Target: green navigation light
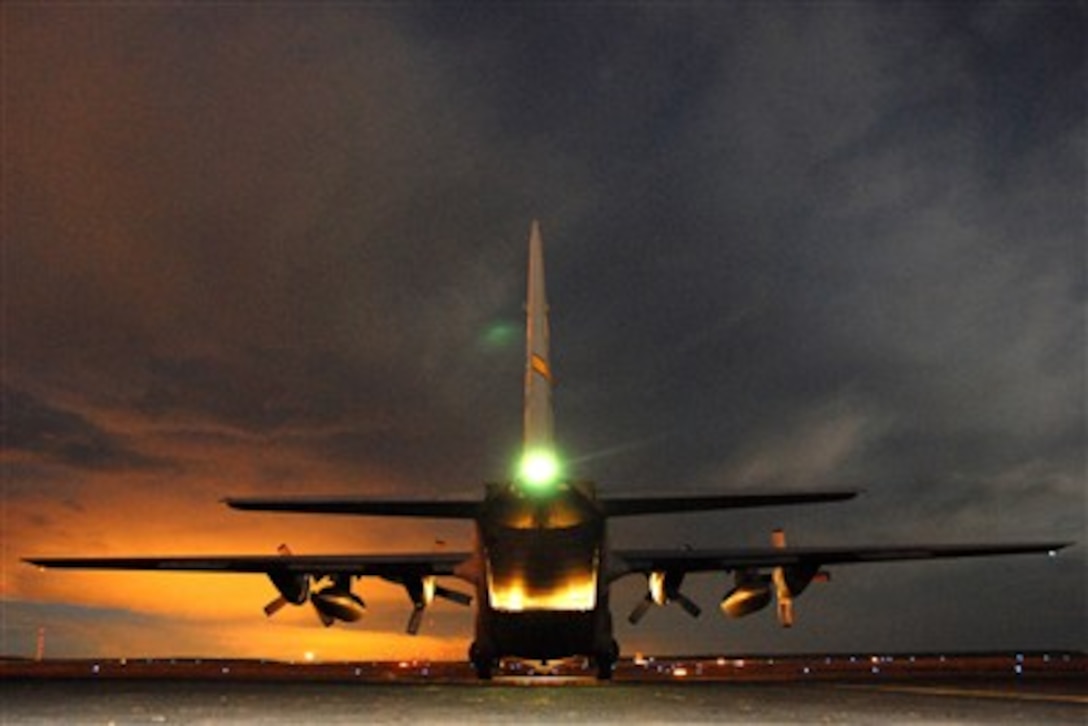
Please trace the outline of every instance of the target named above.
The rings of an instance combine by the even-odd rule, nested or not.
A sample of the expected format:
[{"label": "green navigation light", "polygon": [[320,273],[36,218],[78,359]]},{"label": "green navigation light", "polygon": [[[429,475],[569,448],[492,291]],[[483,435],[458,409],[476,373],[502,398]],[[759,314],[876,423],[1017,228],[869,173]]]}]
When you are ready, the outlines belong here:
[{"label": "green navigation light", "polygon": [[527,487],[538,492],[542,492],[551,489],[556,483],[560,474],[560,467],[558,459],[554,452],[544,449],[539,449],[526,452],[521,460],[519,468],[519,478]]}]

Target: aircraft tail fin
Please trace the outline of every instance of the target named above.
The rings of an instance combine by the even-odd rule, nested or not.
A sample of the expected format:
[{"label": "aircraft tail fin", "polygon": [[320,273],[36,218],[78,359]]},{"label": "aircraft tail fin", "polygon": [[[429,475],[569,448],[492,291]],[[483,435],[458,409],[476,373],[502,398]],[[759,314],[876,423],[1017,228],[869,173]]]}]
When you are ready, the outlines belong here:
[{"label": "aircraft tail fin", "polygon": [[549,350],[550,336],[541,233],[539,221],[533,220],[530,231],[527,297],[526,308],[526,360],[524,402],[524,430],[523,453],[519,468],[519,479],[531,485],[552,483],[558,476],[558,461],[554,449],[554,425],[552,399],[553,378]]},{"label": "aircraft tail fin", "polygon": [[524,414],[524,445],[526,450],[550,449],[553,443],[552,378],[549,353],[549,328],[541,233],[539,222],[534,220],[531,228],[529,258],[528,287],[526,310],[526,360]]}]

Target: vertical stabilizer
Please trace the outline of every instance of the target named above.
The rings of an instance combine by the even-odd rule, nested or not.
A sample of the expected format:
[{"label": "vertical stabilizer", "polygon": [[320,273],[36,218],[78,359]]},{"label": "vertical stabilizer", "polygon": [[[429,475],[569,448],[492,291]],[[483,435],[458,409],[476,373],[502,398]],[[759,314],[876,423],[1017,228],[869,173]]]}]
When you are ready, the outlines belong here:
[{"label": "vertical stabilizer", "polygon": [[524,448],[519,470],[519,480],[530,487],[545,488],[553,484],[559,474],[558,461],[554,450],[553,431],[552,390],[553,382],[549,353],[549,330],[541,232],[539,224],[535,219],[531,227],[529,247],[528,285],[526,309],[526,362],[524,404]]},{"label": "vertical stabilizer", "polygon": [[542,245],[539,222],[533,220],[530,237],[527,303],[525,399],[524,404],[524,446],[526,451],[540,448],[551,449],[553,442],[553,419],[551,395],[552,381],[549,353],[549,329]]}]

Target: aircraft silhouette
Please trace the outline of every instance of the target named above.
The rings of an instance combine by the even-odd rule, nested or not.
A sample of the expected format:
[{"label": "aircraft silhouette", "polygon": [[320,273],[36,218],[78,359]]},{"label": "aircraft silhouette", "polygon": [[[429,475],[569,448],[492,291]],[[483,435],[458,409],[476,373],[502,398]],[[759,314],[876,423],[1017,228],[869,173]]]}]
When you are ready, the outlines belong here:
[{"label": "aircraft silhouette", "polygon": [[775,530],[770,548],[695,550],[630,550],[609,548],[606,523],[616,517],[841,501],[857,496],[853,491],[787,492],[655,497],[616,497],[599,495],[593,482],[568,479],[554,445],[548,315],[540,226],[534,221],[530,231],[524,402],[524,443],[518,472],[512,481],[486,484],[482,500],[398,500],[329,496],[224,499],[225,504],[237,510],[292,513],[465,519],[475,523],[472,551],[443,553],[295,555],[282,546],[278,555],[129,557],[29,558],[30,564],[56,568],[193,571],[266,574],[280,595],[264,608],[269,616],[286,605],[312,604],[324,624],[361,619],[367,606],[351,587],[360,578],[377,577],[403,586],[414,606],[406,631],[416,634],[426,607],[437,597],[468,606],[474,596],[440,585],[437,578],[456,578],[472,586],[476,602],[475,637],[468,655],[480,679],[490,678],[500,658],[509,656],[545,660],[576,656],[591,657],[600,679],[609,679],[620,650],[614,636],[608,588],[622,576],[645,576],[648,590],[628,617],[636,624],[651,607],[675,603],[694,617],[701,609],[680,590],[686,575],[695,572],[731,573],[734,587],[721,599],[720,609],[730,617],[748,616],[775,601],[778,620],[785,628],[793,625],[793,601],[814,581],[827,579],[825,566],[855,563],[1053,552],[1069,545],[1061,542],[810,548],[788,547],[783,532]]}]

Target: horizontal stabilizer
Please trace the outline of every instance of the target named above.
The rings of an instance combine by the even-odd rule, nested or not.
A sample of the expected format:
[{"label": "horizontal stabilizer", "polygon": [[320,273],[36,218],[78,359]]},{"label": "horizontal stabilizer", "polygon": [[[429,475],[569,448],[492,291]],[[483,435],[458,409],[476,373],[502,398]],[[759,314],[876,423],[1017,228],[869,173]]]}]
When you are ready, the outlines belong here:
[{"label": "horizontal stabilizer", "polygon": [[821,492],[787,492],[760,494],[715,495],[676,497],[603,498],[598,501],[605,516],[627,516],[774,506],[832,502],[850,499],[858,495],[857,491],[825,491]]},{"label": "horizontal stabilizer", "polygon": [[395,516],[437,518],[473,519],[478,515],[482,504],[480,500],[384,500],[380,499],[325,496],[321,497],[248,498],[227,498],[222,501],[233,509],[251,511],[315,514],[330,514],[368,516]]}]

